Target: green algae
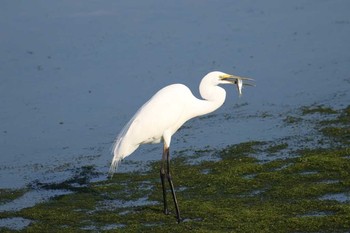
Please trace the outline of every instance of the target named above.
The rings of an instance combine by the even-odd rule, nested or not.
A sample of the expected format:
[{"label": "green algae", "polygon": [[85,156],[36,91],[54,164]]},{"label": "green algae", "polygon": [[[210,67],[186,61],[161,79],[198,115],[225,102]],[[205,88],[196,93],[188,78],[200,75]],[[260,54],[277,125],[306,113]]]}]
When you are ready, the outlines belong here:
[{"label": "green algae", "polygon": [[320,121],[319,124],[320,130],[323,134],[331,139],[336,142],[340,142],[341,144],[348,145],[350,144],[350,106],[349,106],[339,113],[338,112],[338,116],[332,119]]},{"label": "green algae", "polygon": [[[148,172],[119,173],[109,180],[91,183],[87,178],[96,173],[92,167],[83,168],[76,176],[60,184],[50,185],[42,185],[41,188],[54,189],[64,188],[74,191],[74,193],[54,198],[47,202],[14,212],[1,213],[0,217],[20,217],[32,220],[31,224],[19,232],[182,232],[186,231],[201,232],[344,232],[350,230],[350,200],[341,201],[324,198],[325,196],[343,194],[350,197],[350,150],[348,146],[349,107],[335,113],[335,110],[322,110],[318,108],[305,113],[320,112],[334,116],[332,120],[314,122],[320,133],[338,142],[337,147],[300,149],[291,147],[288,142],[278,143],[253,141],[227,147],[216,153],[217,160],[204,160],[194,164],[188,161],[205,156],[210,148],[196,151],[196,155],[175,157],[171,162],[172,174],[183,219],[183,223],[177,224],[170,194],[168,196],[170,215],[163,215],[161,185],[159,179],[159,162],[152,163]],[[277,159],[261,164],[257,158],[260,153],[275,154],[289,148],[295,156],[283,159]],[[327,131],[336,126],[337,133]],[[1,227],[0,231],[16,232]],[[5,196],[0,196],[0,201],[7,200]],[[81,186],[72,185],[78,182]]]},{"label": "green algae", "polygon": [[325,106],[321,105],[316,105],[318,106],[304,107],[301,108],[302,112],[303,115],[319,113],[320,114],[335,114],[338,112],[330,107]]},{"label": "green algae", "polygon": [[282,144],[271,145],[268,149],[267,147],[267,152],[272,153],[276,153],[284,149],[287,149],[288,147],[288,143],[280,143]]},{"label": "green algae", "polygon": [[300,123],[302,120],[302,118],[293,116],[287,116],[283,121],[288,124],[293,124]]},{"label": "green algae", "polygon": [[27,190],[25,189],[0,189],[0,204],[3,204],[14,200],[18,198],[24,194]]}]

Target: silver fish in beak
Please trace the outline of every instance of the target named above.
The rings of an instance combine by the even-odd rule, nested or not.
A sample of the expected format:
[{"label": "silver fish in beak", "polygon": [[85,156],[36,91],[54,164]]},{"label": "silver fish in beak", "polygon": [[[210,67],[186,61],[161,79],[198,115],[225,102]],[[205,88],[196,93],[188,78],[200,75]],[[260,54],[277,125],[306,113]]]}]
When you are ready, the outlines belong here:
[{"label": "silver fish in beak", "polygon": [[252,83],[246,81],[252,81],[253,83],[254,79],[247,78],[236,76],[232,76],[232,77],[234,80],[234,85],[235,83],[239,94],[239,97],[243,96],[242,95],[242,90],[244,86],[256,86]]},{"label": "silver fish in beak", "polygon": [[244,86],[255,86],[254,84],[249,82],[250,81],[254,82],[254,79],[242,77],[237,76],[228,74],[227,74],[220,76],[221,80],[227,81],[229,83],[235,84],[237,88],[240,97],[242,94],[243,85]]},{"label": "silver fish in beak", "polygon": [[240,98],[242,95],[243,81],[242,79],[237,79],[236,83],[239,95]]}]

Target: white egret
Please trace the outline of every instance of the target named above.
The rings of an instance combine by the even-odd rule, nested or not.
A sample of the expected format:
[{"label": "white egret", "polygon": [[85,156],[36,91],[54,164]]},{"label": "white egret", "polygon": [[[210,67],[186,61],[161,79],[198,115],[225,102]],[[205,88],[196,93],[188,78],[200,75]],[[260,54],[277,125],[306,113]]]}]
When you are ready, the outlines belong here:
[{"label": "white egret", "polygon": [[[222,84],[236,84],[240,95],[241,95],[243,85],[253,86],[251,84],[243,81],[252,80],[254,79],[244,78],[216,71],[207,74],[202,80],[199,87],[200,94],[203,99],[199,99],[194,96],[188,87],[182,84],[175,84],[167,86],[160,90],[148,101],[139,109],[133,117],[122,130],[116,140],[113,149],[114,155],[109,172],[110,177],[116,171],[118,163],[123,159],[135,151],[141,144],[164,142],[160,174],[163,192],[164,209],[164,213],[169,214],[166,197],[165,178],[169,183],[175,207],[178,222],[181,221],[180,213],[172,179],[170,172],[170,160],[169,149],[172,135],[187,121],[192,118],[213,112],[221,106],[224,102],[226,97],[226,91],[217,85]],[[167,164],[165,172],[165,160]]]}]

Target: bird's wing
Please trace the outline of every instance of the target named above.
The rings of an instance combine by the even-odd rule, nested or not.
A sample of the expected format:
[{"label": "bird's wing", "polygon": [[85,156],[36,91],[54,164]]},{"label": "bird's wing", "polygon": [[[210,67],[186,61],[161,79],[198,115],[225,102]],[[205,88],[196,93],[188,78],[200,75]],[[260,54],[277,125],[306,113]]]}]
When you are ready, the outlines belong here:
[{"label": "bird's wing", "polygon": [[174,133],[182,123],[179,119],[184,109],[184,104],[188,99],[188,95],[192,95],[189,89],[185,86],[181,84],[175,84],[166,87],[157,92],[153,97],[142,106],[124,127],[118,136],[113,146],[113,151],[114,155],[110,169],[110,174],[116,171],[119,162],[134,151],[140,144],[160,142],[160,141],[165,130],[172,130]]},{"label": "bird's wing", "polygon": [[130,127],[133,123],[134,122],[136,117],[138,116],[140,111],[142,111],[142,108],[150,101],[148,101],[140,108],[128,122],[123,128],[119,134],[118,135],[112,147],[112,153],[114,154],[109,171],[109,176],[112,176],[114,172],[116,172],[118,166],[120,162],[126,155],[125,155],[120,151],[122,143],[122,142]]},{"label": "bird's wing", "polygon": [[129,126],[128,131],[126,136],[132,139],[133,144],[155,143],[160,142],[164,132],[167,130],[172,130],[176,126],[177,122],[183,111],[184,107],[184,103],[181,102],[183,98],[179,96],[179,91],[183,95],[182,89],[183,87],[179,85],[171,85],[161,90],[152,97],[147,103],[143,105],[133,118]]}]

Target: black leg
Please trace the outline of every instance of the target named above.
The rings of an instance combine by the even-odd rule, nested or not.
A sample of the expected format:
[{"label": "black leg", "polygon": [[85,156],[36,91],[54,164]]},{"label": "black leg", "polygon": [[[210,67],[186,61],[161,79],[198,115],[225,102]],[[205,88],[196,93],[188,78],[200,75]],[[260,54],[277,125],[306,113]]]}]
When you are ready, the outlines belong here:
[{"label": "black leg", "polygon": [[163,195],[164,212],[165,215],[169,214],[168,208],[167,205],[166,192],[165,183],[165,179],[166,175],[164,167],[166,157],[166,153],[164,148],[163,152],[160,171],[160,176],[162,185]]},{"label": "black leg", "polygon": [[176,210],[177,218],[179,224],[181,221],[180,213],[176,196],[172,179],[170,172],[170,161],[169,148],[165,148],[164,152],[166,153],[167,159],[167,178],[171,189],[172,195]]}]

